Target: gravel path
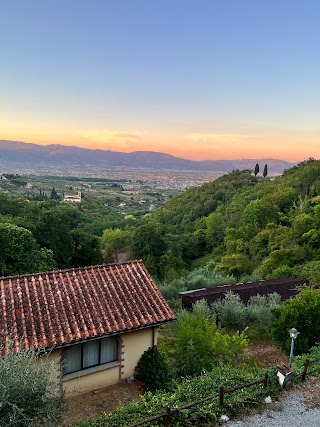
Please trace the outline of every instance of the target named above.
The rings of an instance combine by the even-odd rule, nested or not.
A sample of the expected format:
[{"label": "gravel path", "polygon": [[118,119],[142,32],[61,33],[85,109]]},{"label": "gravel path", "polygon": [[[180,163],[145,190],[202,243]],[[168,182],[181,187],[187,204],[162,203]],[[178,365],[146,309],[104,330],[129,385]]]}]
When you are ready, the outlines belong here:
[{"label": "gravel path", "polygon": [[311,427],[320,427],[320,382],[310,382],[297,388],[297,390],[288,391],[284,391],[280,400],[267,405],[265,409],[259,413],[242,418],[236,421],[232,421],[224,423],[224,427]]}]

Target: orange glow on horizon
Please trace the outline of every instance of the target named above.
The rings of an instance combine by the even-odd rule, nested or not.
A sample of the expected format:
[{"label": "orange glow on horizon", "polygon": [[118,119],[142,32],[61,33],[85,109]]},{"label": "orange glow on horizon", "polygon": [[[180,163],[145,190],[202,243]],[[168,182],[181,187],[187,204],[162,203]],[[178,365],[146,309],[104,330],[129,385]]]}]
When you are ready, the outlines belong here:
[{"label": "orange glow on horizon", "polygon": [[291,133],[279,135],[261,135],[233,133],[204,133],[180,134],[133,131],[100,130],[78,131],[70,131],[70,129],[60,129],[58,133],[55,129],[50,132],[46,129],[38,129],[37,133],[33,129],[25,130],[21,128],[14,131],[1,132],[0,139],[12,140],[43,145],[59,144],[70,146],[76,146],[89,149],[98,149],[124,152],[145,151],[154,151],[166,153],[174,156],[192,160],[210,160],[274,158],[295,162],[304,160],[310,157],[320,158],[320,136],[316,132],[307,134],[303,133]]}]

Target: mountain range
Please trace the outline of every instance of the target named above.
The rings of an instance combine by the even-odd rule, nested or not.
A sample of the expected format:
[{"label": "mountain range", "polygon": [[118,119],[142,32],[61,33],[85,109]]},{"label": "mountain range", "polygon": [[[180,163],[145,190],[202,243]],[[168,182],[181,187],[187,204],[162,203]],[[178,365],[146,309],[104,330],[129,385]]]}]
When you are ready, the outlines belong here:
[{"label": "mountain range", "polygon": [[260,170],[267,163],[269,174],[280,174],[285,170],[296,164],[276,159],[252,159],[230,160],[213,160],[195,161],[176,157],[162,152],[142,151],[127,153],[106,150],[82,148],[75,146],[66,146],[58,144],[54,144],[45,146],[35,144],[16,141],[0,140],[0,161],[45,165],[83,165],[88,166],[92,165],[102,167],[119,167],[138,168],[205,171],[226,173],[236,169],[254,169],[256,163],[260,163]]}]

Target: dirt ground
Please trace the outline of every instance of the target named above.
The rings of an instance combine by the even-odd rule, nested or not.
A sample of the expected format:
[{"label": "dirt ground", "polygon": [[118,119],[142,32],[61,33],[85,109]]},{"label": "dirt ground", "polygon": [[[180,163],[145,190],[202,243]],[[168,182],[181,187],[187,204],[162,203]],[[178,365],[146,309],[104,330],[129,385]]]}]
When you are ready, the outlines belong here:
[{"label": "dirt ground", "polygon": [[99,390],[81,394],[77,396],[67,399],[68,407],[64,420],[61,426],[73,426],[77,422],[84,421],[99,416],[104,412],[110,412],[122,405],[125,405],[138,399],[142,392],[135,387],[135,384],[130,384],[123,383],[104,388]]},{"label": "dirt ground", "polygon": [[[257,360],[264,367],[276,366],[284,364],[288,364],[288,357],[271,342],[272,341],[261,341],[261,342],[252,344],[246,349],[247,353]],[[304,403],[308,408],[320,408],[320,382],[318,378],[313,378],[308,377],[306,382],[303,382],[295,384],[293,389],[303,395]],[[319,423],[320,426],[320,420]]]},{"label": "dirt ground", "polygon": [[281,365],[288,362],[288,356],[286,355],[271,342],[273,341],[266,340],[262,340],[264,341],[255,342],[247,347],[246,352],[256,360],[263,367],[268,367]]},{"label": "dirt ground", "polygon": [[320,408],[320,383],[319,379],[315,378],[308,378],[308,381],[305,383],[301,383],[297,385],[295,385],[295,389],[301,393],[303,395],[304,403],[308,408]]}]

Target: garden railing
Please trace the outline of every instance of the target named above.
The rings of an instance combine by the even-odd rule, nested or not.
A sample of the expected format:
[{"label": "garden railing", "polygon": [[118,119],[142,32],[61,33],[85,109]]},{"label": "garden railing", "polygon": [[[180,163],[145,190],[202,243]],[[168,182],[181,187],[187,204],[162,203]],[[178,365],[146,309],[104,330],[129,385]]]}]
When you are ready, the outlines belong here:
[{"label": "garden railing", "polygon": [[254,386],[259,384],[263,384],[263,387],[266,388],[268,384],[268,374],[266,373],[263,379],[260,380],[226,389],[222,385],[219,389],[219,392],[214,394],[190,403],[179,408],[173,408],[167,407],[166,412],[159,414],[131,425],[128,427],[136,427],[141,426],[160,419],[164,418],[166,427],[170,427],[171,423],[172,415],[179,412],[193,407],[214,399],[219,398],[220,407],[224,405],[224,399],[226,394],[235,392],[235,391]]},{"label": "garden railing", "polygon": [[308,371],[309,367],[315,363],[318,362],[320,362],[320,358],[315,358],[317,359],[309,360],[311,359],[306,359],[305,364],[304,362],[303,369],[301,375],[302,382],[306,380],[306,376],[309,375],[313,374],[319,371],[320,371],[320,367],[319,366],[316,368],[310,371]]}]

